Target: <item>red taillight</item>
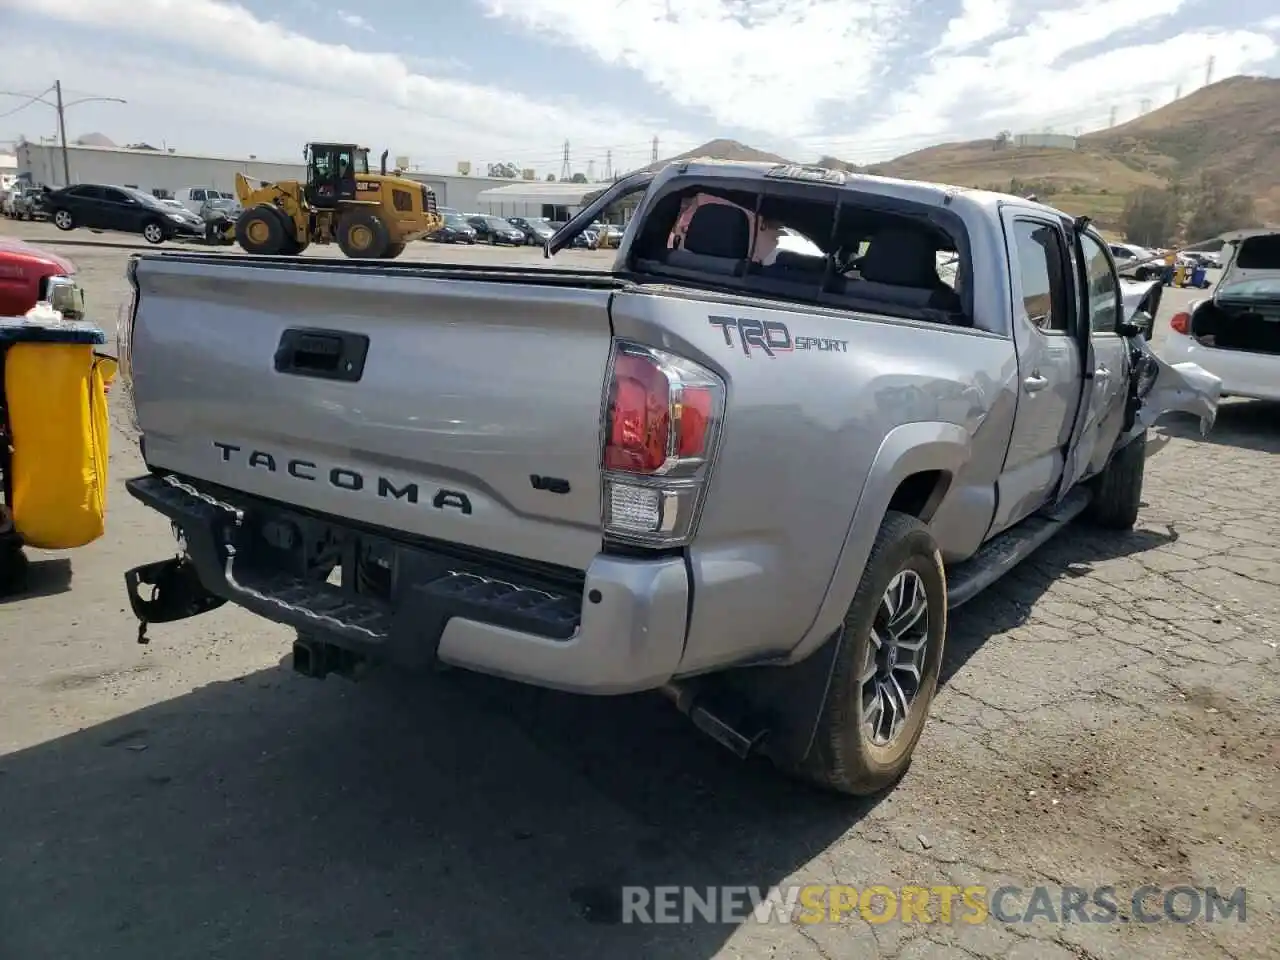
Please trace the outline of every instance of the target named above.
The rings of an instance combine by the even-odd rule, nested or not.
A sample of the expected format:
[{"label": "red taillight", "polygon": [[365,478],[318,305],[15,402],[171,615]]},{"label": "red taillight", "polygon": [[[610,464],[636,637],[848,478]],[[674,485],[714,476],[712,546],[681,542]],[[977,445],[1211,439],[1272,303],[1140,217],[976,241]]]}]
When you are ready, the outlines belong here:
[{"label": "red taillight", "polygon": [[1180,334],[1189,335],[1190,329],[1191,315],[1187,312],[1180,312],[1173,315],[1170,321],[1170,326],[1172,330]]},{"label": "red taillight", "polygon": [[671,423],[670,383],[659,365],[649,357],[619,352],[615,362],[608,412],[608,437],[604,451],[604,467],[608,470],[618,470],[635,473],[655,473],[668,459]]},{"label": "red taillight", "polygon": [[676,408],[677,412],[677,456],[684,458],[701,457],[705,454],[713,412],[714,396],[711,388],[696,386],[687,386],[682,388]]},{"label": "red taillight", "polygon": [[699,365],[672,354],[636,344],[616,344],[606,404],[602,458],[605,497],[603,523],[608,535],[649,544],[668,545],[681,543],[692,534],[723,409],[725,386],[717,375]]}]

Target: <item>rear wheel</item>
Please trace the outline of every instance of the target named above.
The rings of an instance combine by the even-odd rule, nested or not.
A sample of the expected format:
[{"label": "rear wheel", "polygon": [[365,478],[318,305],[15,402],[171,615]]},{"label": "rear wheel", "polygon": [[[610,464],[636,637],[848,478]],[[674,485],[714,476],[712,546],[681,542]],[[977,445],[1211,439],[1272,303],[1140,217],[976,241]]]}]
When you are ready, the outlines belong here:
[{"label": "rear wheel", "polygon": [[1085,519],[1105,529],[1124,531],[1132,530],[1136,525],[1139,513],[1145,470],[1147,432],[1143,431],[1140,435],[1120,450],[1106,467],[1093,481],[1093,497],[1085,513]]},{"label": "rear wheel", "polygon": [[287,237],[283,221],[281,217],[274,208],[268,205],[261,205],[244,211],[237,220],[235,231],[237,241],[247,253],[262,255],[279,255],[286,249]]},{"label": "rear wheel", "polygon": [[73,230],[77,225],[74,217],[70,211],[66,209],[59,209],[54,211],[52,218],[55,226],[59,229],[65,231]]},{"label": "rear wheel", "polygon": [[391,245],[389,232],[386,226],[378,216],[370,211],[359,209],[344,213],[337,225],[337,241],[344,254],[351,258],[378,259],[384,257],[386,251]]},{"label": "rear wheel", "polygon": [[396,243],[388,246],[384,255],[383,259],[394,259],[399,257],[406,249],[406,244],[402,243]]},{"label": "rear wheel", "polygon": [[910,515],[890,511],[883,521],[838,638],[839,647],[813,747],[794,772],[828,789],[855,795],[874,794],[895,784],[906,771],[925,723],[938,681],[947,626],[946,580],[941,555],[926,525]]},{"label": "rear wheel", "polygon": [[166,232],[163,224],[159,221],[154,220],[148,222],[143,226],[142,233],[143,238],[149,243],[154,244],[162,243],[166,237]]}]

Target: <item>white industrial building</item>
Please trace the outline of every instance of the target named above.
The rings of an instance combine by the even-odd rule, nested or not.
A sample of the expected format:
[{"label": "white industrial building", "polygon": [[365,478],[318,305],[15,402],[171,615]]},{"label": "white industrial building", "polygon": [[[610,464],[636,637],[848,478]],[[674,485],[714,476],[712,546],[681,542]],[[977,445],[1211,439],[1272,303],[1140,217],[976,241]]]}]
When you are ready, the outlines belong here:
[{"label": "white industrial building", "polygon": [[507,182],[500,186],[492,187],[479,193],[478,197],[484,208],[476,212],[495,214],[499,216],[543,217],[555,221],[567,220],[582,208],[585,197],[599,192],[605,185],[594,183],[531,181]]},{"label": "white industrial building", "polygon": [[[236,173],[243,173],[252,180],[305,179],[306,171],[300,155],[297,163],[183,153],[171,150],[153,150],[78,144],[66,146],[71,183],[97,183],[132,187],[147,192],[171,195],[183,187],[205,186],[233,193]],[[546,183],[454,174],[434,174],[406,171],[403,175],[421,182],[434,191],[438,205],[467,213],[501,213],[502,199],[495,208],[483,201],[483,196],[497,189],[539,190],[538,196],[544,198],[522,208],[534,210],[525,216],[543,216],[543,205],[559,203],[567,197],[577,197],[571,211],[580,203],[582,195],[600,189],[599,185]],[[33,183],[57,187],[68,185],[63,172],[62,150],[56,143],[19,141],[15,148],[18,175],[27,174]],[[506,215],[521,215],[508,200]],[[559,193],[543,188],[573,188]],[[379,161],[371,156],[371,166]]]},{"label": "white industrial building", "polygon": [[1056,148],[1073,150],[1077,149],[1077,138],[1071,135],[1047,133],[1014,134],[1013,141],[1014,146],[1021,148]]}]

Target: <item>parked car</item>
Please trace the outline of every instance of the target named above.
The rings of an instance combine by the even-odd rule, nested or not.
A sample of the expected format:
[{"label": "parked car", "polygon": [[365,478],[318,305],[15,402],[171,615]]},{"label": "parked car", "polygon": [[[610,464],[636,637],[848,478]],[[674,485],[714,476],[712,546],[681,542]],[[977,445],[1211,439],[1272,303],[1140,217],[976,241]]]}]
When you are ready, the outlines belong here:
[{"label": "parked car", "polygon": [[524,233],[527,244],[541,246],[551,237],[554,231],[547,218],[534,218],[512,217],[507,220]]},{"label": "parked car", "polygon": [[185,210],[176,209],[155,197],[132,188],[111,185],[79,184],[53,191],[46,199],[51,218],[58,229],[67,231],[82,227],[98,230],[114,230],[142,235],[147,242],[155,244],[177,237],[204,237],[204,224],[200,217]]},{"label": "parked car", "polygon": [[[507,268],[477,278],[474,267],[334,262],[323,269],[245,256],[137,255],[130,264],[134,308],[117,335],[147,473],[127,482],[130,494],[174,523],[183,553],[128,572],[129,600],[142,623],[182,619],[229,602],[297,629],[293,666],[307,676],[352,675],[369,662],[410,667],[444,663],[556,689],[603,696],[659,689],[740,757],[758,752],[823,786],[857,795],[886,789],[907,769],[938,682],[949,614],[1077,518],[1120,532],[1135,526],[1141,502],[1148,427],[1169,408],[1215,419],[1218,381],[1193,364],[1172,367],[1153,356],[1132,316],[1163,287],[1121,282],[1105,242],[1088,223],[1036,202],[951,187],[781,166],[690,161],[616,181],[547,244],[552,257],[609,206],[638,195],[635,224],[609,272]],[[825,255],[756,259],[761,237],[784,226],[814,240]],[[959,257],[954,288],[936,273],[942,251]],[[191,376],[191,343],[218,377]],[[236,310],[227,310],[224,280],[236,278]],[[978,682],[1018,684],[1017,676],[986,674]]]},{"label": "parked car", "polygon": [[178,190],[173,199],[182,208],[193,214],[199,215],[201,208],[207,200],[230,200],[234,201],[237,199],[234,194],[211,187],[187,187]]},{"label": "parked car", "polygon": [[1229,244],[1228,262],[1211,297],[1194,301],[1187,310],[1170,317],[1170,329],[1160,353],[1169,363],[1194,362],[1221,379],[1223,395],[1280,401],[1280,232],[1259,230],[1238,233]]},{"label": "parked car", "polygon": [[[599,243],[598,238],[591,228],[587,227],[573,237],[570,246],[575,249],[598,249]],[[549,221],[548,225],[556,232],[565,225],[565,221]]]},{"label": "parked car", "polygon": [[623,229],[614,224],[597,221],[591,224],[589,228],[597,239],[597,246],[601,248],[617,248],[623,236]]},{"label": "parked car", "polygon": [[10,218],[27,221],[41,219],[47,215],[45,204],[46,191],[44,187],[27,184],[17,184],[7,192],[4,202],[4,214]]},{"label": "parked car", "polygon": [[477,241],[477,231],[467,220],[457,214],[444,215],[444,224],[440,229],[429,235],[427,239],[439,242],[473,244]]},{"label": "parked car", "polygon": [[1109,249],[1121,276],[1130,276],[1141,282],[1161,276],[1164,269],[1162,252],[1126,243],[1110,243]]},{"label": "parked car", "polygon": [[505,219],[497,216],[485,215],[472,215],[467,222],[475,229],[478,241],[493,244],[521,245],[525,243],[525,233],[519,228]]}]

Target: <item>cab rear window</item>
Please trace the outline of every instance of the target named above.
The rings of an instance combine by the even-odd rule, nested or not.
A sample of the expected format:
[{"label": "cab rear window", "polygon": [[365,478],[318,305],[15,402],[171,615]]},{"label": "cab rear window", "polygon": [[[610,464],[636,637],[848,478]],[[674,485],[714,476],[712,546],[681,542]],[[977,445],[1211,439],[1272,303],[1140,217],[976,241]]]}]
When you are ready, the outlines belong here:
[{"label": "cab rear window", "polygon": [[1241,243],[1234,266],[1240,269],[1280,269],[1280,233],[1246,238]]}]

